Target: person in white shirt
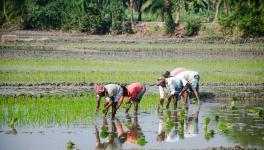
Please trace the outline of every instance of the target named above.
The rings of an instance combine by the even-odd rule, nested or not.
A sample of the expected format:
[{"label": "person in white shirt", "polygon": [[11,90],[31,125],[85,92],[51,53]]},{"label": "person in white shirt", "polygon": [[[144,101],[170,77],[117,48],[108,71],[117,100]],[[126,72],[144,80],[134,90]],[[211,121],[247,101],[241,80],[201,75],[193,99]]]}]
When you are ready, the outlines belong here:
[{"label": "person in white shirt", "polygon": [[180,92],[179,95],[181,95],[189,88],[190,91],[194,92],[195,95],[198,101],[198,103],[200,103],[199,94],[199,84],[200,76],[198,72],[192,71],[184,71],[180,73],[176,76],[182,81],[184,87],[183,88]]},{"label": "person in white shirt", "polygon": [[106,96],[106,103],[105,101],[103,112],[106,117],[108,110],[108,108],[112,106],[112,119],[114,119],[117,109],[117,105],[119,100],[123,94],[123,89],[120,85],[114,84],[109,84],[105,85],[96,85],[95,89],[96,93],[96,112],[98,112],[101,98],[102,97]]},{"label": "person in white shirt", "polygon": [[[178,67],[170,71],[166,71],[162,76],[165,78],[173,77],[178,75],[180,73],[184,71],[186,71],[189,69],[181,67]],[[163,108],[164,99],[165,95],[165,91],[163,87],[159,86],[160,100],[159,109],[160,107]],[[187,91],[182,94],[183,98],[184,99],[186,104],[188,104],[188,95]],[[188,105],[186,105],[186,108],[188,108]]]},{"label": "person in white shirt", "polygon": [[171,100],[172,99],[173,99],[174,105],[174,109],[178,108],[177,107],[177,101],[181,99],[180,98],[179,92],[182,90],[183,86],[182,82],[179,78],[175,77],[171,77],[167,78],[162,78],[158,80],[157,85],[161,87],[161,88],[165,88],[167,86],[169,90],[169,93],[166,100],[167,104],[166,103],[166,108],[170,108],[169,107]]}]

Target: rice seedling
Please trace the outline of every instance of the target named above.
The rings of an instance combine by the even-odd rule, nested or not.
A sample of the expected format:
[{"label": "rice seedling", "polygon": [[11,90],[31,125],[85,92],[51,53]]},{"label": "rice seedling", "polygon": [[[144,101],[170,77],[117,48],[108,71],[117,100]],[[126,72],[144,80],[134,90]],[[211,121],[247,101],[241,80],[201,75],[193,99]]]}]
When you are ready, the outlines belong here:
[{"label": "rice seedling", "polygon": [[182,118],[180,118],[179,123],[178,129],[179,131],[179,137],[183,139],[184,137],[184,126],[185,120]]},{"label": "rice seedling", "polygon": [[[0,43],[0,48],[4,47],[7,49],[18,49],[23,50],[21,49],[30,50],[53,50],[58,49],[56,50],[79,49],[83,49],[81,50],[89,49],[105,51],[141,51],[146,50],[144,51],[155,50],[159,50],[161,49],[165,51],[181,49],[179,50],[199,50],[203,52],[219,51],[224,52],[238,52],[247,50],[256,51],[262,51],[263,49],[263,44],[256,43],[252,44],[222,44],[188,43],[183,43],[159,42],[155,43],[143,42],[130,43],[112,42],[103,42],[91,41],[87,42],[87,40],[85,43],[65,42],[49,42],[44,44],[40,42],[26,43],[26,44],[22,42],[10,43]],[[42,49],[39,48],[42,47]]]},{"label": "rice seedling", "polygon": [[219,115],[215,115],[215,121],[218,122],[219,120]]},{"label": "rice seedling", "polygon": [[229,128],[230,130],[230,126],[229,126],[224,122],[220,122],[218,125],[218,129],[222,132],[226,134],[228,134],[230,132]]},{"label": "rice seedling", "polygon": [[255,107],[247,109],[248,114],[249,113],[253,113],[260,117],[262,117],[264,113],[264,108],[260,107]]},{"label": "rice seedling", "polygon": [[206,83],[259,83],[264,82],[263,76],[264,60],[227,60],[223,61],[219,60],[179,60],[175,61],[163,60],[151,60],[127,61],[125,62],[121,60],[110,61],[92,60],[38,60],[0,59],[0,83],[33,83],[48,82],[52,83],[65,82],[75,82],[114,83],[128,83],[137,81],[144,83],[153,84],[158,77],[166,70],[173,69],[178,66],[181,66],[198,71],[201,75],[201,82]]},{"label": "rice seedling", "polygon": [[75,143],[71,142],[73,141],[68,141],[66,144],[66,148],[67,150],[71,150],[76,149],[76,147]]},{"label": "rice seedling", "polygon": [[209,140],[214,137],[215,132],[212,128],[209,132],[205,132],[204,137],[206,140]]},{"label": "rice seedling", "polygon": [[204,119],[205,125],[204,129],[206,133],[208,130],[208,126],[210,122],[210,119],[207,115]]},{"label": "rice seedling", "polygon": [[[18,96],[0,96],[0,109],[1,119],[0,117],[1,126],[9,125],[12,126],[25,126],[29,125],[34,126],[47,126],[57,124],[67,126],[71,126],[77,123],[92,124],[91,120],[95,117],[95,97],[94,93],[84,93],[77,95],[40,95],[32,96],[28,95]],[[155,99],[158,95],[150,95],[146,94],[143,98],[140,104],[142,110],[140,111],[145,111],[155,107]],[[117,110],[122,112],[122,110]],[[103,101],[100,102],[103,103]]]},{"label": "rice seedling", "polygon": [[233,97],[232,98],[230,105],[231,110],[236,110],[237,108],[236,109],[236,105],[238,98],[235,96]]},{"label": "rice seedling", "polygon": [[[53,95],[41,97],[39,96],[32,96],[34,97],[28,96],[0,96],[1,100],[1,113],[5,116],[1,118],[2,125],[7,125],[7,120],[14,120],[13,118],[17,118],[16,120],[18,120],[16,124],[19,126],[24,126],[28,125],[37,126],[44,126],[56,123],[63,125],[68,124],[74,124],[74,122],[79,121],[89,123],[90,119],[94,116],[94,112],[95,104],[93,100],[94,96],[90,94],[84,94],[83,96],[63,95]],[[11,121],[10,125],[15,124]]]},{"label": "rice seedling", "polygon": [[180,112],[180,118],[184,118],[186,113],[186,110],[185,109],[181,109]]},{"label": "rice seedling", "polygon": [[100,134],[101,139],[102,138],[104,138],[108,137],[108,136],[110,133],[107,128],[108,127],[102,127]]},{"label": "rice seedling", "polygon": [[145,138],[145,136],[140,136],[139,138],[131,142],[137,144],[141,146],[144,146],[147,142]]}]

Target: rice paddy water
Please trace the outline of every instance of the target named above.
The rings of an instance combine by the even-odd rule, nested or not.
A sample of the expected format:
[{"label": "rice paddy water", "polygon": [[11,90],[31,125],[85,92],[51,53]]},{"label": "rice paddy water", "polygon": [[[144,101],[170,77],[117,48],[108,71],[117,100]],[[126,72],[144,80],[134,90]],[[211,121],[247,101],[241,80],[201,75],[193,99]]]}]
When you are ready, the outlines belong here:
[{"label": "rice paddy water", "polygon": [[[157,149],[196,149],[221,146],[232,147],[239,145],[248,148],[255,148],[262,149],[264,146],[264,122],[263,113],[254,113],[257,108],[243,105],[237,99],[236,109],[232,109],[231,105],[209,102],[203,102],[199,110],[197,104],[190,104],[188,111],[183,107],[178,108],[178,110],[171,109],[159,111],[157,109],[158,99],[158,95],[154,94],[146,94],[140,104],[140,112],[134,115],[130,109],[130,114],[125,114],[122,107],[118,112],[114,121],[108,117],[103,119],[102,114],[95,115],[95,94],[86,92],[80,94],[64,94],[42,95],[19,95],[21,96],[4,95],[0,95],[0,141],[1,149],[26,149],[71,149],[76,148],[86,150],[99,148],[104,149],[108,148],[113,149],[119,148],[126,149],[156,148]],[[258,108],[259,112],[263,106]]]}]

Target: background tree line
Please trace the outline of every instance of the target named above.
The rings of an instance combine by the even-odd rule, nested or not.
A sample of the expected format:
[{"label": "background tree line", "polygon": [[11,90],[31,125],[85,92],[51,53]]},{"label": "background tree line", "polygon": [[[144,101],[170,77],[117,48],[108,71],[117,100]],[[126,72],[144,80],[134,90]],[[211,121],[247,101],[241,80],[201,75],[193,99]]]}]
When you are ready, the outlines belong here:
[{"label": "background tree line", "polygon": [[264,36],[264,4],[262,0],[1,0],[0,3],[2,7],[0,14],[0,25],[2,29],[12,28],[19,29],[47,29],[70,30],[78,30],[82,32],[87,32],[93,34],[103,34],[111,32],[116,34],[123,33],[132,33],[131,25],[138,21],[164,21],[165,23],[166,33],[171,34],[175,31],[175,28],[182,22],[187,22],[187,35],[193,35],[197,33],[201,23],[218,23],[223,26],[225,30],[228,34],[232,34],[234,31],[241,32],[243,36]]}]

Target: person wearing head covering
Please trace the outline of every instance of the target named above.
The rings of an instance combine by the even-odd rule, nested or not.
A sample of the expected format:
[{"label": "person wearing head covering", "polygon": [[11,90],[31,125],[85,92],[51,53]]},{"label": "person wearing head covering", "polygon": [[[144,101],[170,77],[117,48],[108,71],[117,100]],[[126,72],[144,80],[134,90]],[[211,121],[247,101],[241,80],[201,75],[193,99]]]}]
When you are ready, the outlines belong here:
[{"label": "person wearing head covering", "polygon": [[116,113],[117,107],[118,102],[121,97],[123,94],[123,90],[120,85],[114,84],[108,84],[106,85],[96,85],[95,89],[96,93],[96,98],[97,96],[96,103],[96,112],[98,112],[100,106],[100,102],[101,98],[102,97],[106,96],[106,100],[103,111],[103,112],[106,117],[108,110],[108,108],[112,106],[112,119],[114,119]]},{"label": "person wearing head covering", "polygon": [[[161,78],[159,80],[163,78],[164,77],[165,78],[173,77],[178,75],[180,73],[184,71],[187,71],[188,69],[181,67],[177,68],[175,68],[175,69],[171,71],[167,71],[162,75],[163,77]],[[159,85],[160,100],[160,106],[163,107],[165,96],[164,87],[160,86]],[[186,97],[185,100],[186,98],[186,102],[187,104],[187,95],[183,95]]]},{"label": "person wearing head covering", "polygon": [[126,107],[126,112],[127,114],[133,102],[134,106],[134,111],[136,114],[138,110],[138,106],[144,94],[145,94],[146,88],[143,84],[137,82],[126,86],[127,87],[123,87],[123,95],[120,100],[118,105],[118,109],[120,107],[123,101],[124,97],[129,97],[129,100],[125,103],[129,106]]},{"label": "person wearing head covering", "polygon": [[176,76],[178,74],[184,71],[185,71],[189,70],[187,68],[179,67],[180,68],[176,68],[173,70],[169,71],[165,71],[165,72],[162,76],[165,78]]}]

